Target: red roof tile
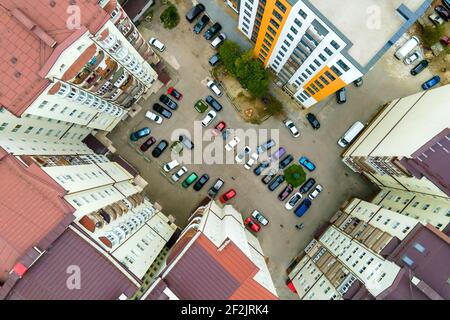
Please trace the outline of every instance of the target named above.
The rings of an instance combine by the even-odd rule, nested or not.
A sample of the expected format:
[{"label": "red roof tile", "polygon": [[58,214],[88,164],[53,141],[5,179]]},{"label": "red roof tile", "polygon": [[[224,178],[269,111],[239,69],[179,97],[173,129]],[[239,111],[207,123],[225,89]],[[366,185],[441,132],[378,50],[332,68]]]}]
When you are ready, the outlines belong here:
[{"label": "red roof tile", "polygon": [[20,162],[13,156],[7,154],[4,150],[0,148],[0,176],[2,180],[0,187],[1,200],[0,205],[0,281],[5,279],[17,260],[21,258],[32,246],[36,246],[48,236],[51,237],[54,232],[63,221],[67,221],[67,216],[74,212],[74,208],[69,205],[63,198],[65,191],[35,164],[27,167]]}]

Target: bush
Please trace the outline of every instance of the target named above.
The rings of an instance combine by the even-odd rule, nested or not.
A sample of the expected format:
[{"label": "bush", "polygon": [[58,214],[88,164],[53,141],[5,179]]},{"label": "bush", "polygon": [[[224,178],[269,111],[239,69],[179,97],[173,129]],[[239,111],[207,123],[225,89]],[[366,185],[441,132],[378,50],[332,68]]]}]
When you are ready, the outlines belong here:
[{"label": "bush", "polygon": [[219,55],[222,61],[225,68],[228,72],[234,76],[236,76],[236,61],[238,60],[242,53],[240,48],[238,44],[229,40],[225,40],[223,44],[220,47],[219,51]]},{"label": "bush", "polygon": [[169,3],[167,8],[161,13],[160,18],[161,22],[166,29],[172,29],[177,26],[180,20],[180,18],[177,9],[173,4]]},{"label": "bush", "polygon": [[283,107],[281,102],[271,95],[270,94],[268,95],[263,97],[262,100],[265,105],[267,109],[267,112],[271,115],[280,115],[284,114]]},{"label": "bush", "polygon": [[294,188],[299,187],[306,179],[306,174],[302,167],[300,165],[294,164],[285,169],[284,174],[287,183],[291,184]]},{"label": "bush", "polygon": [[425,46],[429,48],[433,45],[440,41],[440,38],[444,35],[445,31],[445,24],[434,27],[436,26],[426,26],[422,27],[422,42],[423,40]]}]

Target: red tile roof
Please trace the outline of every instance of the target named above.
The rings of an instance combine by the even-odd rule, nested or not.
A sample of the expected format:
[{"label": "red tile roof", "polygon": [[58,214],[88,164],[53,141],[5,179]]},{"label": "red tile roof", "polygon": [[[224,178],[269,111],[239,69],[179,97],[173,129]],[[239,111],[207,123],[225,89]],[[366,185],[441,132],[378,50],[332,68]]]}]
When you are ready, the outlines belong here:
[{"label": "red tile roof", "polygon": [[42,250],[43,244],[49,242],[44,239],[54,237],[56,230],[60,230],[60,223],[70,221],[74,210],[63,198],[65,191],[34,163],[27,168],[13,156],[7,154],[4,150],[0,148],[0,176],[2,180],[0,187],[1,198],[0,203],[0,282],[6,278],[8,273],[19,259],[32,247],[40,245]]},{"label": "red tile roof", "polygon": [[[0,72],[2,76],[0,80],[0,104],[4,106],[15,115],[20,116],[33,101],[48,85],[49,81],[41,76],[44,66],[47,70],[56,60],[63,49],[75,41],[83,30],[88,30],[95,35],[109,18],[108,13],[99,6],[97,0],[89,0],[77,1],[76,5],[80,8],[81,16],[81,29],[68,29],[67,23],[71,17],[67,12],[68,6],[68,1],[28,0],[2,0],[0,8],[0,59]],[[56,46],[51,46],[54,39]],[[34,25],[33,30],[29,28]]]}]

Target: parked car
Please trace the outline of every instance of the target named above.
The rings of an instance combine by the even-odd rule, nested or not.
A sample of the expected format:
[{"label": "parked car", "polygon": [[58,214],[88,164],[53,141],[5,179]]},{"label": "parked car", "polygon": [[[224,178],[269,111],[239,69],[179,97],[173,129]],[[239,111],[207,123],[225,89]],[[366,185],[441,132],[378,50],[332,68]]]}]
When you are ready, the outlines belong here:
[{"label": "parked car", "polygon": [[149,39],[149,44],[156,48],[158,51],[162,52],[164,51],[166,47],[162,42],[157,39],[153,37]]},{"label": "parked car", "polygon": [[219,196],[219,201],[223,204],[236,196],[236,191],[233,189],[231,189],[226,192],[220,197]]},{"label": "parked car", "polygon": [[422,88],[425,90],[427,90],[433,87],[439,83],[440,81],[440,77],[436,75],[427,81],[422,84]]},{"label": "parked car", "polygon": [[226,128],[222,133],[222,138],[225,142],[231,134],[233,130],[230,128]]},{"label": "parked car", "polygon": [[203,187],[209,180],[209,175],[207,174],[203,174],[200,178],[195,184],[193,188],[196,191],[200,191]]},{"label": "parked car", "polygon": [[444,45],[449,46],[450,44],[450,37],[446,36],[442,36],[440,39],[440,42]]},{"label": "parked car", "polygon": [[296,138],[300,136],[300,132],[292,121],[288,119],[287,119],[282,122],[285,124],[285,125],[289,130],[292,136]]},{"label": "parked car", "polygon": [[270,160],[272,162],[274,162],[281,158],[286,152],[286,149],[284,147],[280,147],[276,152],[271,155]]},{"label": "parked car", "polygon": [[315,184],[316,183],[315,179],[311,178],[310,178],[299,188],[299,192],[302,194],[305,194],[310,191]]},{"label": "parked car", "polygon": [[323,189],[322,185],[318,184],[315,188],[309,195],[308,197],[312,200],[316,198],[317,198],[317,197],[320,193],[321,191],[322,193]]},{"label": "parked car", "polygon": [[214,128],[212,131],[213,136],[218,136],[226,127],[226,123],[224,121],[220,121]]},{"label": "parked car", "polygon": [[[394,54],[395,57],[399,60],[403,60],[414,48],[420,44],[420,41],[418,37],[414,36],[413,36],[402,45],[401,46]],[[431,20],[431,15],[430,18]]]},{"label": "parked car", "polygon": [[179,137],[179,142],[180,142],[189,149],[192,150],[194,148],[194,144],[186,135],[182,134]]},{"label": "parked car", "polygon": [[216,22],[205,32],[204,37],[207,40],[209,40],[213,38],[222,28],[222,26],[217,22]]},{"label": "parked car", "polygon": [[246,170],[250,170],[251,167],[255,164],[259,157],[260,156],[256,153],[253,153],[248,160],[244,165],[244,167]]},{"label": "parked car", "polygon": [[336,96],[337,102],[338,104],[342,104],[346,102],[347,101],[346,96],[346,88],[342,88],[336,92]]},{"label": "parked car", "polygon": [[156,144],[156,139],[154,137],[150,137],[140,146],[140,150],[144,152],[148,150],[155,142]]},{"label": "parked car", "polygon": [[251,152],[251,148],[248,146],[246,146],[236,155],[235,160],[237,163],[241,163],[244,159],[246,155],[247,155]]},{"label": "parked car", "polygon": [[168,142],[165,140],[161,140],[155,148],[153,149],[152,154],[153,157],[157,158],[165,151],[168,146]]},{"label": "parked car", "polygon": [[172,96],[178,100],[181,100],[183,96],[182,94],[173,87],[170,87],[167,91],[168,94]]},{"label": "parked car", "polygon": [[271,191],[273,191],[277,189],[285,180],[285,179],[284,175],[279,175],[269,184],[268,189]]},{"label": "parked car", "polygon": [[279,165],[279,169],[282,170],[286,168],[294,159],[295,158],[291,155],[288,155],[285,157],[281,160],[280,159]]},{"label": "parked car", "polygon": [[315,130],[316,128],[316,130],[320,128],[320,123],[314,114],[310,113],[309,112],[306,116],[306,117],[308,121]]},{"label": "parked car", "polygon": [[442,0],[442,5],[444,5],[444,7],[448,10],[450,10],[450,0]]},{"label": "parked car", "polygon": [[173,160],[165,164],[164,164],[163,168],[165,172],[169,172],[181,164],[179,163],[177,159]]},{"label": "parked car", "polygon": [[166,105],[168,107],[173,110],[176,110],[178,108],[178,104],[167,96],[168,95],[162,94],[159,99],[159,101]]},{"label": "parked car", "polygon": [[359,121],[356,121],[344,134],[337,142],[340,147],[345,148],[364,130],[365,126],[364,124]]},{"label": "parked car", "polygon": [[151,129],[147,127],[145,127],[133,132],[130,136],[130,140],[132,141],[136,141],[144,137],[149,135],[151,133]]},{"label": "parked car", "polygon": [[224,33],[220,33],[211,43],[211,46],[214,48],[218,48],[223,42],[226,38],[226,35]]},{"label": "parked car", "polygon": [[182,187],[187,188],[196,181],[198,177],[196,173],[194,172],[193,171],[182,183]]},{"label": "parked car", "polygon": [[214,110],[218,112],[222,110],[223,107],[222,106],[215,98],[210,95],[208,95],[205,100]]},{"label": "parked car", "polygon": [[189,10],[185,16],[188,22],[191,23],[203,12],[205,11],[205,7],[203,4],[199,3],[198,4]]},{"label": "parked car", "polygon": [[269,222],[262,214],[262,213],[257,210],[253,210],[251,216],[264,226],[267,226]]},{"label": "parked car", "polygon": [[295,209],[294,213],[299,217],[303,216],[307,211],[310,207],[312,203],[311,203],[310,199],[306,198],[305,198],[297,208]]},{"label": "parked car", "polygon": [[147,111],[145,115],[145,117],[153,121],[158,124],[161,124],[163,121],[162,117],[161,117],[150,111]]},{"label": "parked car", "polygon": [[208,61],[211,66],[216,66],[221,60],[219,54],[214,54],[216,55],[211,56],[209,60]]},{"label": "parked car", "polygon": [[199,34],[206,26],[210,20],[210,18],[205,14],[204,14],[195,25],[193,29],[193,31],[195,34]]},{"label": "parked car", "polygon": [[173,153],[180,155],[181,155],[183,150],[183,146],[181,142],[179,141],[175,141],[171,144],[170,149],[171,149]]},{"label": "parked car", "polygon": [[298,202],[299,201],[302,199],[302,196],[300,192],[297,192],[286,202],[285,207],[288,210],[292,210]]},{"label": "parked car", "polygon": [[280,201],[284,201],[294,190],[294,187],[290,184],[288,184],[282,191],[278,196],[278,198]]},{"label": "parked car", "polygon": [[236,136],[230,141],[230,142],[225,145],[225,149],[228,151],[230,151],[235,147],[236,147],[239,142],[240,142],[240,138]]},{"label": "parked car", "polygon": [[207,83],[207,86],[216,96],[221,97],[223,94],[221,90],[220,90],[218,86],[213,80],[209,80]]},{"label": "parked car", "polygon": [[311,172],[315,170],[316,168],[316,167],[307,157],[303,156],[299,159],[299,163],[302,165]]},{"label": "parked car", "polygon": [[363,84],[363,78],[361,77],[353,81],[353,84],[357,87],[361,87]]},{"label": "parked car", "polygon": [[171,179],[175,182],[177,182],[183,175],[187,173],[187,167],[183,166],[177,171],[177,172],[172,175]]},{"label": "parked car", "polygon": [[208,105],[201,99],[195,103],[194,108],[197,112],[202,113],[203,113],[208,109]]},{"label": "parked car", "polygon": [[245,226],[246,226],[251,230],[255,232],[259,232],[261,228],[257,222],[251,217],[247,217],[244,222]]},{"label": "parked car", "polygon": [[272,139],[271,139],[257,147],[256,150],[257,154],[262,154],[264,152],[269,150],[276,145],[275,141]]},{"label": "parked car", "polygon": [[423,56],[420,50],[415,50],[404,59],[404,63],[407,65],[409,65],[418,60],[423,58]]},{"label": "parked car", "polygon": [[430,15],[429,14],[429,19],[435,24],[439,26],[440,25],[444,24],[445,22],[444,20],[438,13],[434,12]]},{"label": "parked car", "polygon": [[443,5],[439,5],[434,8],[435,12],[438,13],[439,16],[446,21],[449,21],[450,17],[450,10],[446,9]]},{"label": "parked car", "polygon": [[270,169],[268,173],[262,178],[262,182],[265,184],[268,184],[273,180],[276,175],[278,171],[279,170],[274,169]]},{"label": "parked car", "polygon": [[209,111],[202,121],[202,123],[201,121],[203,127],[207,127],[215,118],[217,114],[214,110],[210,110],[212,111]]},{"label": "parked car", "polygon": [[213,186],[208,190],[208,196],[209,196],[213,199],[214,199],[220,190],[223,187],[224,183],[224,182],[221,178],[217,179]]},{"label": "parked car", "polygon": [[261,175],[262,171],[266,169],[270,166],[270,161],[265,161],[261,163],[252,171],[258,176]]},{"label": "parked car", "polygon": [[429,64],[427,60],[423,60],[419,62],[415,67],[411,69],[410,73],[414,76],[418,74],[424,70],[428,65]]},{"label": "parked car", "polygon": [[160,105],[161,104],[155,103],[153,106],[153,110],[155,111],[167,119],[170,119],[172,115],[172,112]]}]

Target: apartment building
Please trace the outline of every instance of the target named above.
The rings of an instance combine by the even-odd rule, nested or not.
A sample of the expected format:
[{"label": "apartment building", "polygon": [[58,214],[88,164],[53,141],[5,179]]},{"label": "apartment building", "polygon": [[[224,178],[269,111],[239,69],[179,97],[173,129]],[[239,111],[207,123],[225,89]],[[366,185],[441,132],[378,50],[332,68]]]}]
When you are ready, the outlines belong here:
[{"label": "apartment building", "polygon": [[[415,0],[405,3],[401,0],[389,1],[381,3],[370,0],[358,1],[284,0],[267,1],[263,0],[240,0],[239,5],[239,30],[254,44],[254,55],[259,59],[277,75],[276,83],[306,109],[367,73],[383,55],[426,10],[431,4],[431,0]],[[347,15],[350,7],[353,15]]]},{"label": "apartment building", "polygon": [[322,228],[299,256],[295,258],[288,269],[288,287],[303,300],[321,299],[448,299],[450,294],[447,284],[449,275],[448,266],[450,254],[450,240],[448,236],[449,224],[443,232],[428,224],[424,224],[413,218],[402,215],[375,204],[357,199],[350,199],[330,220],[329,224]]},{"label": "apartment building", "polygon": [[241,214],[230,205],[221,207],[213,201],[209,201],[204,205],[198,208],[190,217],[188,226],[184,229],[168,256],[165,267],[146,293],[142,297],[142,299],[153,300],[221,300],[233,299],[244,300],[257,300],[278,299],[277,294],[267,267],[264,254],[258,241],[244,226]]},{"label": "apartment building", "polygon": [[[374,118],[362,133],[342,155],[344,163],[354,171],[363,174],[380,187],[415,193],[445,202],[450,199],[450,135],[450,111],[448,107],[448,98],[450,94],[450,84],[428,91],[421,92],[404,98],[397,99],[387,104]],[[432,209],[431,204],[426,207]],[[437,202],[436,207],[440,206]]]},{"label": "apartment building", "polygon": [[5,148],[17,151],[28,148],[28,154],[47,154],[55,151],[44,143],[51,144],[53,140],[59,140],[67,146],[57,149],[60,154],[67,152],[81,152],[82,147],[75,144],[93,130],[111,131],[125,115],[128,109],[146,93],[153,92],[158,75],[149,64],[159,62],[157,57],[120,6],[115,0],[91,0],[69,4],[52,1],[3,0],[0,9],[0,32],[2,39],[0,67],[3,75],[0,87],[0,131],[8,136],[8,140],[2,137]]}]

